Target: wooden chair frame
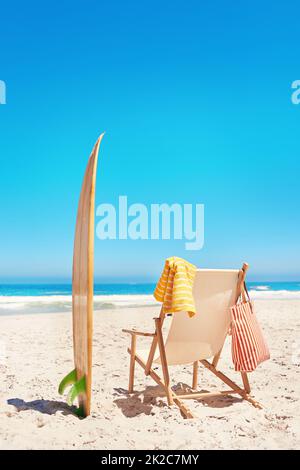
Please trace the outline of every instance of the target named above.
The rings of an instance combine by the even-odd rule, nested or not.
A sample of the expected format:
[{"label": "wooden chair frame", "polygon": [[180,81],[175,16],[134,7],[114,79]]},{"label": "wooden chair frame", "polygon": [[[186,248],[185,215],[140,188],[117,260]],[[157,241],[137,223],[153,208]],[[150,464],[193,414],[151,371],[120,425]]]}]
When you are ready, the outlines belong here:
[{"label": "wooden chair frame", "polygon": [[[122,331],[131,335],[131,347],[127,349],[130,357],[129,385],[128,390],[130,394],[133,393],[135,364],[137,362],[144,370],[145,376],[149,375],[154,381],[164,389],[167,397],[167,401],[169,406],[176,404],[185,418],[193,418],[195,417],[182,400],[187,399],[194,399],[198,400],[235,394],[237,394],[257,408],[262,408],[261,404],[259,403],[250,396],[250,387],[247,372],[241,372],[243,387],[239,386],[217,368],[218,364],[226,338],[220,350],[213,358],[212,362],[205,360],[195,361],[193,364],[193,373],[192,386],[193,392],[181,394],[175,393],[172,389],[170,383],[169,371],[167,362],[164,342],[162,332],[162,328],[165,317],[162,307],[159,317],[154,319],[155,323],[155,333],[145,333],[140,331],[123,329]],[[207,369],[209,370],[230,388],[228,390],[215,392],[197,392],[198,378],[198,370],[199,362]],[[137,336],[152,337],[152,342],[146,364],[136,353],[136,340]],[[244,263],[239,273],[236,294],[236,303],[241,295],[245,300],[244,285],[248,264]],[[163,379],[152,369],[152,365],[157,347],[159,348],[160,358],[163,375]]]}]

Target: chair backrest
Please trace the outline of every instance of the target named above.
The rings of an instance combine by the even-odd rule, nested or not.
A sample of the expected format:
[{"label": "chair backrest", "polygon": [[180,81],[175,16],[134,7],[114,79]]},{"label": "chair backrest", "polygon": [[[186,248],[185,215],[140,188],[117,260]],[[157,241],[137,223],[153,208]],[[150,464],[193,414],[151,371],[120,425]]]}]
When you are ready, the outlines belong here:
[{"label": "chair backrest", "polygon": [[196,274],[194,284],[193,291],[197,312],[191,319],[186,312],[178,312],[173,315],[168,335],[165,344],[166,355],[168,364],[187,364],[195,361],[209,358],[215,355],[222,347],[229,329],[230,321],[230,307],[235,303],[239,270],[221,270],[199,269]]}]

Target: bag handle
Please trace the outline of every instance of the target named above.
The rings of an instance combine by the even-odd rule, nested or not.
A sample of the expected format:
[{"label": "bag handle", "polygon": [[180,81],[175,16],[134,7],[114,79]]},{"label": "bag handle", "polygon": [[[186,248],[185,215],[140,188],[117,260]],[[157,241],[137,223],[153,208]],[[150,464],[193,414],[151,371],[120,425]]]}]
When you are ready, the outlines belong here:
[{"label": "bag handle", "polygon": [[246,263],[243,263],[243,265],[239,272],[237,286],[237,291],[235,299],[235,303],[238,303],[240,299],[241,295],[242,297],[242,299],[246,301],[246,298],[244,292],[243,293],[245,283],[245,279],[247,271],[249,267],[250,266]]},{"label": "bag handle", "polygon": [[253,305],[247,288],[246,282],[244,281],[241,293],[241,301],[245,303],[248,302],[250,306],[251,312],[254,313],[253,309]]},{"label": "bag handle", "polygon": [[251,302],[250,296],[247,288],[246,282],[244,280],[242,291],[242,296],[244,301],[248,301]]}]

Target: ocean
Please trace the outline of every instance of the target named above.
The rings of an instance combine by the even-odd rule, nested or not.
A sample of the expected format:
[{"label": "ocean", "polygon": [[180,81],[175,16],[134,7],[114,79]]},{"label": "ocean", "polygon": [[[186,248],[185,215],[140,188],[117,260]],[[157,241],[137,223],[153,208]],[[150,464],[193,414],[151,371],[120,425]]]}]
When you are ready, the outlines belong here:
[{"label": "ocean", "polygon": [[[0,284],[0,315],[35,313],[62,312],[70,312],[72,307],[72,288],[71,284]],[[95,284],[94,289],[94,309],[98,310],[142,306],[149,306],[158,305],[152,294],[156,284]],[[300,281],[298,282],[248,282],[247,284],[252,299],[282,299],[286,300],[293,299],[300,299]]]}]

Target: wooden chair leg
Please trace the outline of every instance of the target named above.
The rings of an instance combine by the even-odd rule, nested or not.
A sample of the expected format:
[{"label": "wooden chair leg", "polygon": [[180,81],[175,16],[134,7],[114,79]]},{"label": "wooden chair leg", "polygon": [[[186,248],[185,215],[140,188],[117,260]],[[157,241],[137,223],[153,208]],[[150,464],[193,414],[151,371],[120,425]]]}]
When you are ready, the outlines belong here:
[{"label": "wooden chair leg", "polygon": [[133,334],[132,336],[131,343],[131,348],[130,363],[129,380],[129,384],[128,389],[129,393],[133,393],[134,381],[134,373],[135,365],[136,345],[136,335]]},{"label": "wooden chair leg", "polygon": [[[150,370],[152,367],[152,365],[156,351],[157,346],[158,342],[157,339],[157,335],[155,331],[155,335],[152,342],[149,354],[146,365],[145,371],[145,375],[149,375],[150,374]],[[165,317],[163,306],[161,308],[159,317],[160,321],[160,327],[162,328]]]},{"label": "wooden chair leg", "polygon": [[221,354],[223,347],[222,345],[222,347],[218,353],[213,357],[213,359],[212,363],[214,367],[217,367]]},{"label": "wooden chair leg", "polygon": [[250,385],[249,383],[248,376],[246,372],[241,372],[241,375],[244,387],[246,393],[249,394],[251,391]]},{"label": "wooden chair leg", "polygon": [[193,364],[193,376],[192,389],[197,390],[198,386],[198,361],[195,361]]},{"label": "wooden chair leg", "polygon": [[235,391],[244,399],[251,403],[254,407],[262,409],[262,405],[252,398],[246,391],[246,390],[241,388],[234,382],[228,377],[220,371],[216,369],[213,365],[206,360],[201,360],[200,362],[215,375],[221,379],[221,380]]},{"label": "wooden chair leg", "polygon": [[145,372],[145,374],[146,376],[150,374],[150,369],[152,368],[152,364],[154,359],[155,354],[157,345],[157,337],[156,335],[153,339],[150,350],[146,365]]},{"label": "wooden chair leg", "polygon": [[160,357],[162,368],[164,378],[164,382],[167,398],[168,404],[169,406],[174,404],[173,396],[172,395],[172,391],[170,387],[170,384],[168,368],[163,339],[161,327],[161,322],[160,318],[156,318],[155,320],[156,326],[156,331],[159,349],[160,353]]},{"label": "wooden chair leg", "polygon": [[[189,409],[177,395],[171,390],[174,402],[179,408],[185,418],[194,418],[194,416]],[[152,379],[159,385],[164,388],[165,388],[165,384],[164,383],[161,379],[156,373],[153,369],[150,369],[149,374]],[[135,360],[145,371],[146,365],[141,358],[137,355],[136,355]],[[128,347],[128,351],[130,354],[130,350]]]}]

